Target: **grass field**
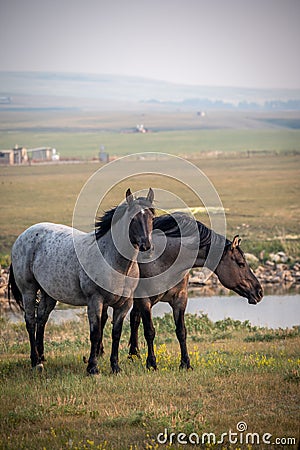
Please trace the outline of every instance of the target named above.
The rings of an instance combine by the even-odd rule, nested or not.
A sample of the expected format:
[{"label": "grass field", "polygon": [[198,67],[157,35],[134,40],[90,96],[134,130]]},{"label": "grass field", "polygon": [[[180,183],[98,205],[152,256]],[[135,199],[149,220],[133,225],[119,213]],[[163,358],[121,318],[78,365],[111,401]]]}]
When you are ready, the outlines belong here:
[{"label": "grass field", "polygon": [[84,159],[97,158],[101,144],[105,146],[105,150],[111,155],[123,155],[141,152],[161,152],[191,156],[201,152],[245,152],[249,150],[254,151],[291,152],[300,150],[300,130],[209,130],[165,131],[144,134],[139,133],[97,132],[41,132],[37,130],[36,132],[0,133],[0,149],[13,148],[16,144],[25,146],[26,148],[49,147],[55,148],[62,158],[77,158]]},{"label": "grass field", "polygon": [[[50,323],[46,330],[46,369],[42,375],[30,370],[28,337],[24,324],[12,324],[0,317],[0,450],[112,449],[129,450],[168,448],[195,448],[195,445],[158,444],[157,435],[165,431],[177,433],[214,433],[219,440],[222,433],[235,432],[238,422],[245,421],[248,426],[247,432],[272,435],[272,439],[284,438],[279,445],[246,444],[239,441],[246,436],[239,434],[237,444],[230,444],[226,439],[223,445],[206,442],[198,448],[235,449],[296,448],[287,438],[300,438],[299,384],[300,380],[300,336],[298,327],[291,330],[274,330],[260,329],[228,319],[214,324],[204,317],[187,316],[188,342],[193,371],[179,371],[179,351],[172,318],[154,319],[157,332],[156,347],[159,369],[157,373],[145,371],[145,342],[141,340],[142,360],[127,361],[129,331],[127,321],[121,342],[120,360],[123,370],[120,376],[111,376],[109,367],[110,325],[105,330],[106,355],[100,363],[101,375],[87,378],[82,358],[89,353],[88,323],[85,314],[80,321],[57,326]],[[63,158],[78,157],[85,159],[97,156],[101,143],[112,156],[148,151],[160,151],[189,156],[213,183],[225,208],[228,238],[240,233],[243,250],[259,255],[262,249],[268,252],[282,250],[296,258],[300,257],[299,201],[300,187],[300,130],[261,127],[232,129],[198,129],[198,124],[182,115],[173,122],[169,118],[146,118],[133,114],[119,119],[117,132],[115,116],[109,116],[99,125],[99,117],[66,118],[57,116],[22,116],[14,123],[15,113],[5,117],[0,126],[0,148],[10,148],[16,144],[28,147],[49,146],[57,148]],[[1,212],[0,217],[0,263],[8,264],[11,247],[17,236],[31,224],[44,221],[72,224],[72,216],[77,197],[85,182],[102,165],[88,162],[80,164],[0,167]],[[134,190],[150,187],[166,189],[176,193],[191,207],[201,206],[198,199],[189,188],[169,178],[144,174],[120,182],[108,194],[102,206],[104,210],[121,202],[128,185]],[[125,129],[143,122],[157,131],[146,134],[120,133],[121,128]],[[209,225],[209,216],[199,212],[196,217]],[[133,166],[147,168],[147,161],[132,161]],[[170,124],[178,128],[178,122],[184,123],[183,129],[172,130]],[[262,152],[247,157],[247,150]],[[208,152],[223,152],[219,157]],[[99,126],[99,131],[88,131]],[[162,172],[165,162],[160,161]]]},{"label": "grass field", "polygon": [[[221,158],[205,158],[193,161],[208,177],[215,187],[225,208],[228,233],[228,237],[232,238],[234,234],[239,233],[243,240],[243,248],[258,254],[260,250],[286,250],[294,256],[299,256],[299,227],[300,155],[268,155],[267,157],[255,156],[248,158],[239,157]],[[77,164],[13,167],[0,167],[1,206],[0,225],[0,252],[2,256],[10,253],[11,246],[18,235],[27,227],[34,223],[45,221],[57,222],[71,225],[74,206],[80,190],[89,177],[101,166],[97,164]],[[128,185],[134,190],[150,187],[171,190],[183,198],[189,206],[199,206],[199,201],[189,189],[164,177],[143,175],[119,183],[109,194],[103,207],[108,208],[120,202]],[[197,218],[209,224],[208,216],[198,213]],[[147,160],[142,165],[147,169]],[[165,168],[161,162],[161,169]]]},{"label": "grass field", "polygon": [[[265,114],[252,112],[223,112],[211,111],[204,117],[197,116],[196,111],[143,111],[141,105],[141,111],[114,112],[80,111],[47,111],[0,111],[0,149],[12,148],[17,144],[29,148],[49,146],[56,149],[63,158],[79,158],[84,159],[97,158],[100,146],[104,145],[106,150],[111,156],[130,154],[140,152],[164,152],[191,156],[201,152],[245,152],[249,150],[256,151],[289,152],[300,151],[300,129],[289,127],[289,122],[300,124],[299,113],[286,112]],[[137,124],[143,124],[151,132],[143,134],[133,132]]]},{"label": "grass field", "polygon": [[[109,366],[110,326],[105,331],[106,354],[100,365],[101,375],[87,378],[82,358],[89,353],[88,325],[85,314],[79,322],[70,322],[60,326],[49,324],[46,333],[46,369],[42,375],[30,370],[28,337],[24,324],[9,325],[5,320],[1,320],[1,350],[0,371],[1,385],[0,415],[1,419],[0,448],[8,450],[111,449],[130,450],[168,448],[195,448],[195,445],[178,446],[174,444],[160,445],[157,440],[158,433],[184,433],[188,436],[194,432],[202,439],[203,433],[214,433],[218,441],[223,433],[236,432],[237,423],[244,421],[248,427],[247,432],[259,434],[261,440],[264,433],[271,434],[270,443],[280,437],[285,445],[257,445],[257,439],[245,444],[246,432],[238,435],[239,445],[229,444],[228,435],[223,445],[213,443],[212,436],[209,446],[207,435],[199,448],[233,449],[296,448],[296,445],[288,445],[288,438],[299,439],[300,410],[299,405],[300,358],[299,346],[300,342],[299,328],[288,330],[277,330],[258,329],[247,324],[227,319],[214,324],[206,317],[187,316],[188,343],[193,371],[179,371],[179,350],[174,331],[173,318],[169,315],[162,319],[154,319],[157,332],[156,349],[159,372],[145,370],[145,344],[141,338],[142,360],[127,361],[129,326],[127,322],[122,336],[120,358],[122,372],[119,376],[111,375]],[[241,435],[244,443],[240,443]]]}]

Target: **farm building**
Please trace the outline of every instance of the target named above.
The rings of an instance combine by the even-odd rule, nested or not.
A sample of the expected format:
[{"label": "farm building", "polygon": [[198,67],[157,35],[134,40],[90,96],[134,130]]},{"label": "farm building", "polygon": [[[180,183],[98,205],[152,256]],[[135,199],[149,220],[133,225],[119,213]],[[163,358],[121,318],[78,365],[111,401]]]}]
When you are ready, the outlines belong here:
[{"label": "farm building", "polygon": [[17,146],[13,149],[9,150],[0,150],[0,164],[3,165],[15,165],[22,164],[28,162],[28,157],[26,148]]},{"label": "farm building", "polygon": [[1,150],[0,153],[0,165],[13,165],[14,163],[14,155],[13,150]]},{"label": "farm building", "polygon": [[0,150],[0,165],[17,165],[24,164],[28,163],[32,161],[54,161],[59,160],[59,155],[57,154],[55,149],[51,148],[44,147],[31,149],[27,149],[23,147],[16,146],[14,149],[8,150]]},{"label": "farm building", "polygon": [[55,149],[47,147],[42,147],[40,148],[28,149],[27,152],[31,160],[38,161],[51,161],[59,159]]}]

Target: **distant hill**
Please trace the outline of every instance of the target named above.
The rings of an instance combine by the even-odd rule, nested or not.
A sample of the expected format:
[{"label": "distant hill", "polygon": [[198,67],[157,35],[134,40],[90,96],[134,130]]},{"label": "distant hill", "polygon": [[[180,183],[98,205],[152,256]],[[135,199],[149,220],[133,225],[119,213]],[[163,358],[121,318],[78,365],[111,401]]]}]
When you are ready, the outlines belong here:
[{"label": "distant hill", "polygon": [[223,110],[231,109],[252,110],[300,110],[300,90],[251,89],[235,87],[225,87],[191,86],[171,83],[138,77],[128,77],[124,76],[70,73],[28,72],[0,72],[0,109],[7,109],[27,107],[35,108],[41,106],[50,108],[57,107],[94,107],[99,104],[103,108],[115,106],[130,107],[135,107],[141,104],[150,108],[182,108],[188,110],[206,109]]}]

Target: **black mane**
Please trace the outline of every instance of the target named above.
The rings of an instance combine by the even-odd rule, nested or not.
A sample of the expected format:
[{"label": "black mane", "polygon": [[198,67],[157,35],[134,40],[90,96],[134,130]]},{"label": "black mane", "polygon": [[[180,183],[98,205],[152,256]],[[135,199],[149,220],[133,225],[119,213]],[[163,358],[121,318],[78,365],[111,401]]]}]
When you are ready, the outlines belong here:
[{"label": "black mane", "polygon": [[[120,220],[128,206],[127,202],[122,204],[107,211],[101,217],[97,217],[95,223],[95,231],[96,241],[102,237],[110,230],[112,222],[113,216],[115,221]],[[151,205],[144,197],[140,197],[136,199],[135,198],[134,203],[139,205],[142,207],[151,211],[154,216],[155,210]]]},{"label": "black mane", "polygon": [[121,215],[121,211],[119,215],[119,211],[122,207],[122,212],[123,214],[126,208],[126,204],[119,206],[119,208],[115,207],[110,210],[105,212],[101,217],[96,218],[95,225],[95,232],[96,238],[97,240],[102,237],[110,230],[113,217],[116,211],[119,216],[115,218],[119,220],[122,214]]},{"label": "black mane", "polygon": [[[188,215],[184,213],[178,212],[173,213],[175,214],[167,214],[154,218],[153,225],[153,230],[158,229],[164,232],[167,237],[181,238],[183,233],[184,237],[192,236],[195,230],[194,219]],[[210,229],[205,225],[197,220],[196,222],[198,227],[200,241],[202,247],[210,245],[213,239],[215,241],[218,235],[214,231]],[[226,246],[231,242],[226,239]],[[222,240],[224,237],[219,236]]]}]

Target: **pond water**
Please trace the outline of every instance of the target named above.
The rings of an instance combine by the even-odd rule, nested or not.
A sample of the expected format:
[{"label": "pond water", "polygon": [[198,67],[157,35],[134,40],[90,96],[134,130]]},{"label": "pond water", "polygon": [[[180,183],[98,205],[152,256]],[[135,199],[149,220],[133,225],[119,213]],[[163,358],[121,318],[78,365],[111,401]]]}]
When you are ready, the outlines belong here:
[{"label": "pond water", "polygon": [[[207,314],[210,319],[214,321],[220,320],[229,317],[235,320],[243,321],[248,320],[253,325],[271,328],[290,328],[296,325],[300,325],[300,294],[284,295],[266,295],[260,303],[256,305],[252,305],[248,304],[247,300],[236,295],[226,296],[193,297],[189,299],[186,312],[194,314]],[[57,308],[52,312],[49,320],[53,323],[58,324],[71,320],[76,321],[80,320],[80,315],[86,312],[86,308],[79,308],[61,309]],[[162,316],[166,313],[171,312],[171,307],[166,303],[161,302],[153,307],[153,317]],[[23,321],[23,314],[19,313],[17,314],[10,311],[2,311],[0,315],[4,315],[14,322]]]},{"label": "pond water", "polygon": [[[261,326],[271,328],[282,328],[291,327],[295,325],[300,325],[300,295],[266,295],[259,304],[255,305],[248,304],[247,300],[235,295],[227,296],[194,297],[189,299],[186,313],[199,314],[204,313],[213,321],[221,320],[228,317],[233,319],[242,321],[249,320],[252,325]],[[154,306],[153,311],[153,316],[160,316],[172,310],[169,305],[161,302]]]}]

